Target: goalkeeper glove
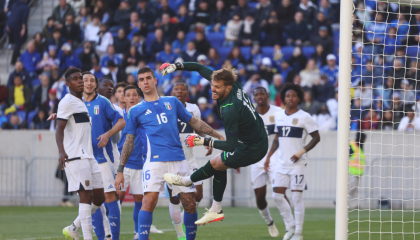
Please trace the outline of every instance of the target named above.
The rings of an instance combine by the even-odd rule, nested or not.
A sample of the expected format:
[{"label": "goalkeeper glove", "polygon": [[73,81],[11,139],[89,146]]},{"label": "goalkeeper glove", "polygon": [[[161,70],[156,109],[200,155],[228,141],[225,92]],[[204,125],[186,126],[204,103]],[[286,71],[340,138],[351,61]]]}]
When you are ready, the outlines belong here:
[{"label": "goalkeeper glove", "polygon": [[191,147],[204,145],[205,146],[213,147],[213,139],[212,141],[210,137],[204,137],[204,138],[196,134],[190,134],[189,136],[188,134],[185,140],[186,144],[191,148]]},{"label": "goalkeeper glove", "polygon": [[183,64],[178,62],[174,64],[172,64],[166,63],[161,65],[160,70],[162,71],[162,75],[165,76],[170,73],[174,72],[176,70],[182,70],[183,68]]}]

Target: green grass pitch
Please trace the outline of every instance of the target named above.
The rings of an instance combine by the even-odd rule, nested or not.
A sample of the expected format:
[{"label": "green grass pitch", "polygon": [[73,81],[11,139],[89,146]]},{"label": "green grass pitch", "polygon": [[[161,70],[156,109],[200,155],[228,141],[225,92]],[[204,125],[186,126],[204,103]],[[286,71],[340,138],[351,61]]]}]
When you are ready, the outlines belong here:
[{"label": "green grass pitch", "polygon": [[[70,224],[77,215],[77,208],[45,207],[0,207],[0,240],[19,239],[65,239],[61,233],[63,227]],[[256,208],[224,208],[225,218],[223,222],[198,227],[197,239],[270,239],[266,225]],[[383,211],[366,212],[360,211],[359,219],[371,221],[360,223],[360,231],[383,232],[383,234],[369,234],[363,233],[350,235],[349,239],[383,240],[392,239],[418,239],[420,235],[412,234],[420,231],[419,223],[413,225],[413,220],[420,221],[417,216],[413,217],[413,212],[393,211],[391,217],[391,212]],[[306,209],[304,229],[304,240],[330,240],[334,239],[335,209]],[[155,210],[153,224],[166,231],[162,234],[150,234],[150,240],[160,240],[177,239],[167,208],[160,207]],[[134,229],[132,215],[133,208],[123,207],[121,234],[120,240],[132,240]],[[284,233],[284,226],[281,216],[276,208],[272,208],[271,213],[282,237]],[[349,226],[350,233],[359,227],[354,223]],[[356,212],[350,214],[350,220],[357,220]],[[204,208],[199,208],[199,217],[204,213]],[[392,230],[394,234],[386,233]],[[406,234],[402,235],[403,228]],[[407,222],[402,225],[402,221]]]}]

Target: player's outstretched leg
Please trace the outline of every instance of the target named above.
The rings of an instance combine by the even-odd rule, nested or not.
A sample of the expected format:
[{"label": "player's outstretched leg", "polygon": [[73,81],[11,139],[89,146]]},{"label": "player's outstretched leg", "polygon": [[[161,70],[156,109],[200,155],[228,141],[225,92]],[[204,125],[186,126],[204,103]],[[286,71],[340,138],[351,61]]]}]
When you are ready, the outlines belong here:
[{"label": "player's outstretched leg", "polygon": [[292,191],[292,196],[294,205],[295,221],[295,227],[296,225],[295,233],[292,239],[293,240],[301,240],[303,239],[302,234],[303,227],[304,217],[305,210],[304,205],[302,198],[302,191],[299,191],[295,190],[297,191]]},{"label": "player's outstretched leg", "polygon": [[189,240],[193,240],[196,238],[197,228],[196,221],[198,217],[196,207],[195,193],[191,192],[187,193],[183,192],[184,193],[179,193],[181,202],[184,207],[184,221],[186,233],[186,239]]},{"label": "player's outstretched leg", "polygon": [[288,240],[292,238],[295,232],[295,223],[290,206],[286,199],[285,198],[285,192],[287,188],[279,187],[274,187],[273,190],[273,198],[279,211],[283,218],[285,222],[286,226],[286,233],[283,238],[283,240]]},{"label": "player's outstretched leg", "polygon": [[[266,195],[266,184],[265,186],[254,189],[254,190],[256,198],[257,206],[261,215],[267,224],[268,226],[269,233],[271,237],[278,237],[279,235],[278,229],[276,227],[270,213],[267,202],[265,197]],[[265,179],[265,183],[266,181],[268,179]]]}]

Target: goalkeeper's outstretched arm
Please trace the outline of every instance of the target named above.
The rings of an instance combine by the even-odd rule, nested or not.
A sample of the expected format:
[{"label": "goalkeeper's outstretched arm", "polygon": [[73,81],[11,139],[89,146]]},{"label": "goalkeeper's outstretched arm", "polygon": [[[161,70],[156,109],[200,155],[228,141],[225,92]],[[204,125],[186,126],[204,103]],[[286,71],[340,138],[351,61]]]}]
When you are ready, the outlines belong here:
[{"label": "goalkeeper's outstretched arm", "polygon": [[177,70],[195,71],[199,73],[202,77],[210,81],[211,81],[211,77],[213,73],[213,70],[201,64],[194,62],[186,62],[182,63],[176,62],[178,63],[170,64],[166,63],[161,66],[160,69],[162,71],[162,75],[164,76]]}]

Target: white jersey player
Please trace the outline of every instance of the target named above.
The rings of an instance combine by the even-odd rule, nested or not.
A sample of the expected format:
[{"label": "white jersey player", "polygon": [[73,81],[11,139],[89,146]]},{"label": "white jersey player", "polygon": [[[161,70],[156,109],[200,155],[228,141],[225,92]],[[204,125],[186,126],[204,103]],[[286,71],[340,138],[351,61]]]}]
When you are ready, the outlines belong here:
[{"label": "white jersey player", "polygon": [[[320,140],[317,125],[309,114],[298,108],[299,103],[303,100],[303,91],[300,86],[292,83],[287,83],[280,92],[281,99],[286,106],[285,110],[280,111],[275,114],[275,130],[277,138],[273,140],[273,144],[268,154],[265,164],[265,168],[268,169],[270,164],[270,158],[280,146],[280,151],[277,158],[277,163],[273,183],[273,197],[280,212],[284,219],[287,232],[282,239],[303,240],[302,234],[304,218],[304,206],[302,198],[302,193],[306,185],[306,176],[307,152],[313,148]],[[293,217],[290,206],[285,198],[285,192],[289,187],[292,191],[292,197],[294,205],[295,219]],[[311,135],[312,139],[306,146],[304,145],[307,135]]]}]

